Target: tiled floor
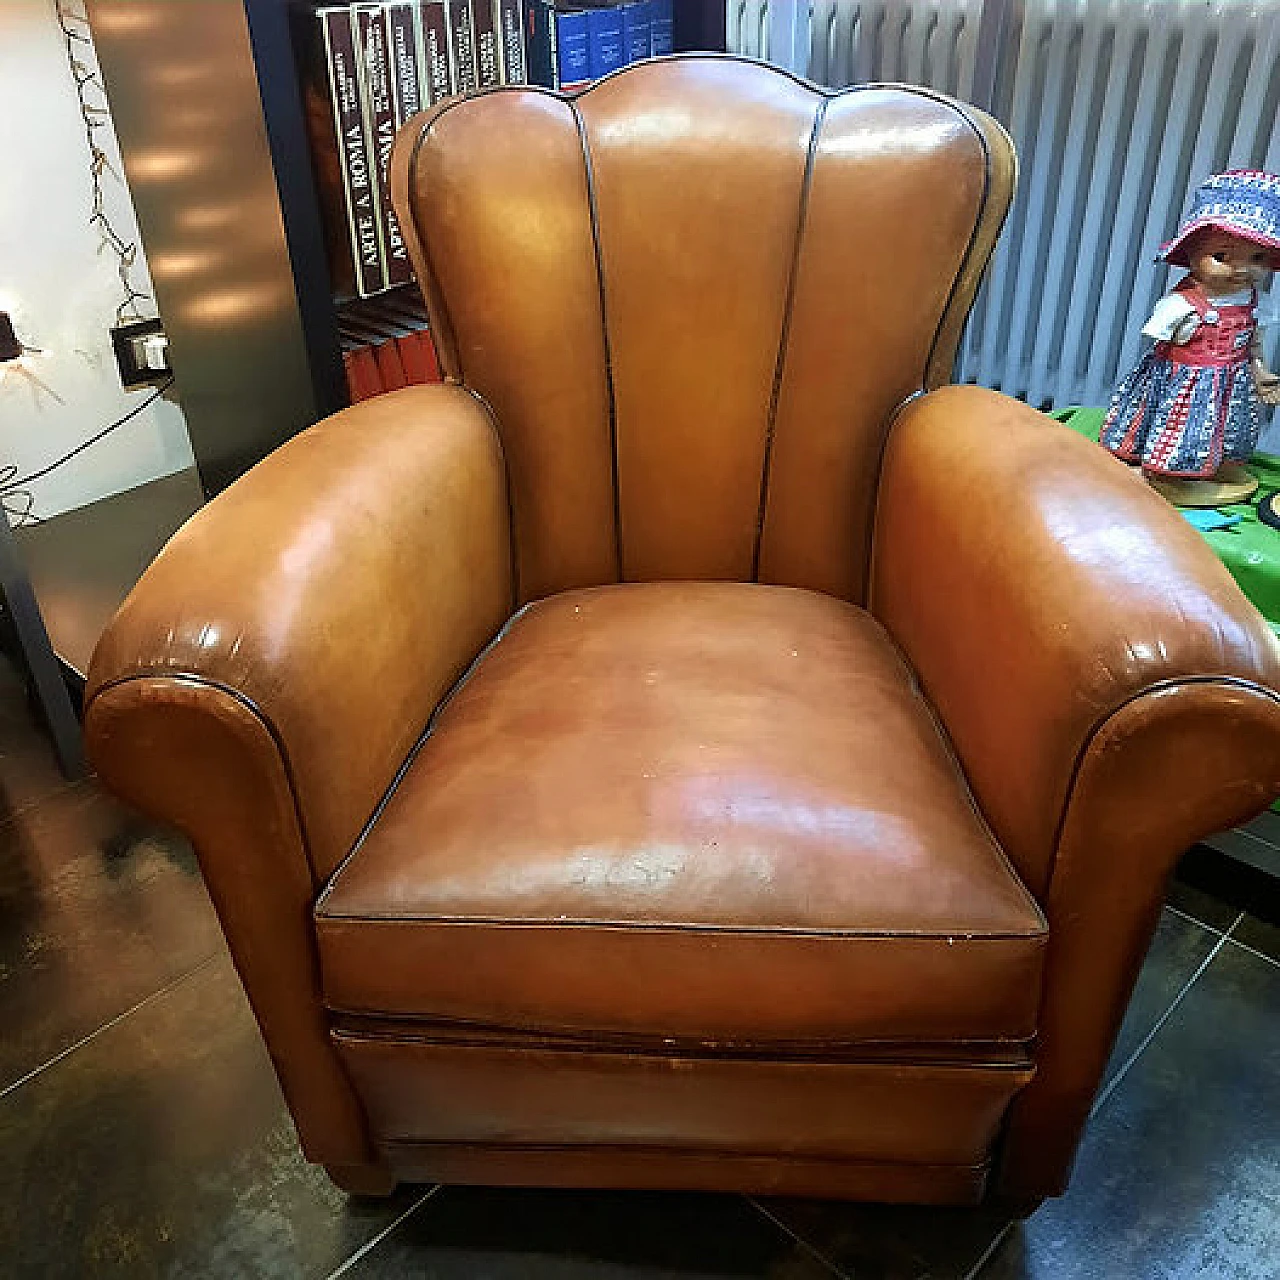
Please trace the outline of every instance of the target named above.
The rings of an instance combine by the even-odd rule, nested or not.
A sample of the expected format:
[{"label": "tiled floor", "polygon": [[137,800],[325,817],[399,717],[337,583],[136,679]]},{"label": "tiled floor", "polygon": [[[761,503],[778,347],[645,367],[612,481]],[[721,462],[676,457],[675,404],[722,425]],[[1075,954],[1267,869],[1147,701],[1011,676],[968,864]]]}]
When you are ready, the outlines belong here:
[{"label": "tiled floor", "polygon": [[414,1188],[385,1203],[350,1202],[300,1158],[269,1063],[230,964],[190,852],[181,841],[131,817],[90,783],[66,786],[31,722],[18,680],[0,664],[0,1276],[121,1276],[545,1278],[762,1277],[945,1280],[1198,1278],[1276,1280],[1280,1265],[1280,930],[1186,885],[1176,887],[1144,970],[1068,1195],[1013,1226],[988,1212],[924,1210],[711,1196]]}]

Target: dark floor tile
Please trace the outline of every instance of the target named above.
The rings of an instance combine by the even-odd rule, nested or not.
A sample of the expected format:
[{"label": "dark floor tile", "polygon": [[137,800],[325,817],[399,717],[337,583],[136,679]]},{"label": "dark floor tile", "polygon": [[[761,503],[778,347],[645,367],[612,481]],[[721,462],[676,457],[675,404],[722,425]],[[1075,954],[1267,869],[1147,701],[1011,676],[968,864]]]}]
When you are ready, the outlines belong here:
[{"label": "dark floor tile", "polygon": [[219,957],[0,1101],[0,1228],[6,1277],[99,1276],[325,1277],[412,1202],[407,1190],[385,1202],[352,1202],[302,1158],[261,1039],[228,959]]},{"label": "dark floor tile", "polygon": [[1280,1249],[1280,1131],[1280,968],[1228,944],[1220,951],[1090,1125],[1067,1197],[1048,1203],[1026,1223],[1014,1227],[980,1280],[1147,1280],[1200,1280],[1275,1280]]},{"label": "dark floor tile", "polygon": [[780,1280],[831,1280],[832,1272],[739,1196],[627,1192],[587,1192],[450,1187],[441,1189],[348,1273],[359,1280],[419,1277],[440,1280],[559,1280],[620,1278],[771,1277]]},{"label": "dark floor tile", "polygon": [[869,1280],[959,1280],[966,1275],[1008,1219],[993,1210],[883,1206],[800,1200],[762,1200],[764,1207],[848,1276]]},{"label": "dark floor tile", "polygon": [[60,771],[50,741],[28,700],[24,679],[7,655],[0,654],[0,824],[18,816],[32,805],[67,788],[70,784]]},{"label": "dark floor tile", "polygon": [[1226,931],[1238,916],[1239,909],[1203,889],[1176,877],[1170,883],[1166,899],[1168,905],[1219,932]]},{"label": "dark floor tile", "polygon": [[1104,1078],[1109,1081],[1155,1026],[1218,941],[1220,936],[1198,924],[1165,910],[1162,915],[1149,952],[1140,974]]},{"label": "dark floor tile", "polygon": [[43,800],[0,829],[0,1085],[1,1090],[222,948],[221,934],[189,846],[180,836],[143,821],[106,796],[92,781]]},{"label": "dark floor tile", "polygon": [[1196,845],[1186,852],[1178,864],[1175,881],[1198,891],[1205,911],[1214,913],[1206,922],[1223,929],[1230,925],[1242,910],[1258,918],[1280,923],[1280,880],[1245,862],[1206,845]]},{"label": "dark floor tile", "polygon": [[[1007,1220],[989,1211],[905,1208],[787,1200],[766,1202],[766,1207],[849,1275],[885,1280],[964,1277]],[[1219,936],[1198,924],[1164,912],[1137,984],[1108,1069],[1108,1079],[1119,1069],[1160,1019],[1218,940]]]},{"label": "dark floor tile", "polygon": [[1280,964],[1280,925],[1263,921],[1247,915],[1233,932],[1231,937],[1250,947]]}]

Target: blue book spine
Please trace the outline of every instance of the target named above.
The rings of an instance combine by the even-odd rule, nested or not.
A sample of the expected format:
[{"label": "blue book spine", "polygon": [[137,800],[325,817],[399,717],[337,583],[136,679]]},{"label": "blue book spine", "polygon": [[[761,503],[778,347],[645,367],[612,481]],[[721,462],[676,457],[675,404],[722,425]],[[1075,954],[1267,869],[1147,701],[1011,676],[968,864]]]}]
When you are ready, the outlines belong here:
[{"label": "blue book spine", "polygon": [[674,29],[672,0],[651,0],[650,13],[650,26],[651,54],[655,57],[667,55],[673,52],[673,43]]},{"label": "blue book spine", "polygon": [[616,5],[609,8],[593,9],[588,12],[589,51],[589,74],[592,79],[601,77],[626,65],[627,60],[622,6]]},{"label": "blue book spine", "polygon": [[555,17],[560,87],[568,88],[588,82],[590,78],[588,13],[584,11],[561,12],[557,11]]},{"label": "blue book spine", "polygon": [[525,9],[525,23],[527,74],[529,83],[552,89],[559,89],[555,15],[551,0],[528,0]]},{"label": "blue book spine", "polygon": [[640,61],[649,57],[651,53],[650,38],[650,0],[631,0],[623,6],[624,40],[628,63]]}]

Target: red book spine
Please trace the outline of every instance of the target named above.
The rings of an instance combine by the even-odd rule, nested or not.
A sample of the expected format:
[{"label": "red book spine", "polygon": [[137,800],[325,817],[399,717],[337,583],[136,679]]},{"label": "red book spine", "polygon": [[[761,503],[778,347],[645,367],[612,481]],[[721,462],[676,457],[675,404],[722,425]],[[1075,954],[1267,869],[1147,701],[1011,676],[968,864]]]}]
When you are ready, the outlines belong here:
[{"label": "red book spine", "polygon": [[475,58],[478,86],[483,89],[499,86],[502,82],[502,62],[500,50],[494,0],[473,0],[474,40]]},{"label": "red book spine", "polygon": [[406,283],[411,279],[411,268],[407,250],[392,203],[390,177],[391,156],[396,132],[396,120],[392,86],[392,70],[387,37],[387,15],[382,5],[367,5],[356,8],[356,21],[363,91],[362,95],[367,133],[372,140],[372,155],[378,202],[379,232],[383,247],[385,266],[385,287]]},{"label": "red book spine", "polygon": [[422,351],[427,370],[426,382],[439,383],[443,381],[443,377],[433,339],[429,331],[421,329],[417,334]]},{"label": "red book spine", "polygon": [[430,380],[422,346],[418,339],[418,333],[398,337],[395,341],[398,348],[405,377],[408,384],[413,385],[424,384]]},{"label": "red book spine", "polygon": [[344,10],[328,9],[318,13],[328,73],[345,204],[347,211],[357,292],[364,297],[384,288],[382,250],[378,231],[377,198],[361,106],[360,77],[351,14]]},{"label": "red book spine", "polygon": [[379,344],[374,350],[374,356],[384,392],[402,389],[407,385],[405,373],[395,339],[391,339]]},{"label": "red book spine", "polygon": [[376,361],[372,349],[367,346],[344,351],[343,359],[350,401],[354,404],[379,394],[383,389]]}]

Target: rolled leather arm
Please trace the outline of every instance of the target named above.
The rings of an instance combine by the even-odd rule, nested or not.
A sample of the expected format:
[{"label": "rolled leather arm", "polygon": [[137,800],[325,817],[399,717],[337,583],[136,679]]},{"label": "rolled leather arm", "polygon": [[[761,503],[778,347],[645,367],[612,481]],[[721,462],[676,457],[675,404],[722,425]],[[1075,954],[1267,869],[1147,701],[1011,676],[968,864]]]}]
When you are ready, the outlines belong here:
[{"label": "rolled leather arm", "polygon": [[906,654],[948,733],[973,791],[1002,846],[1049,916],[1050,936],[1036,1078],[1013,1105],[999,1174],[1004,1190],[1018,1196],[1053,1195],[1064,1188],[1073,1154],[1160,909],[1166,877],[1182,851],[1208,834],[1252,818],[1280,794],[1280,649],[1267,625],[1193,529],[1132,471],[1065,427],[1007,397],[972,387],[949,387],[912,401],[897,418],[886,449],[873,544],[871,606]]},{"label": "rolled leather arm", "polygon": [[335,415],[288,442],[199,512],[174,536],[123,605],[95,652],[86,693],[85,733],[89,756],[106,783],[144,810],[184,829],[191,839],[310,1157],[330,1164],[361,1164],[367,1159],[362,1116],[329,1046],[319,991],[310,910],[319,888],[346,855],[443,697],[509,615],[512,603],[508,506],[500,446],[484,407],[462,388],[435,385],[382,396]]}]

